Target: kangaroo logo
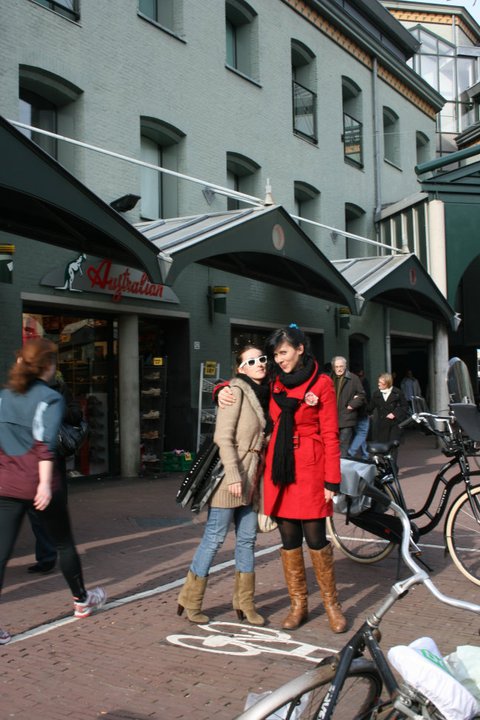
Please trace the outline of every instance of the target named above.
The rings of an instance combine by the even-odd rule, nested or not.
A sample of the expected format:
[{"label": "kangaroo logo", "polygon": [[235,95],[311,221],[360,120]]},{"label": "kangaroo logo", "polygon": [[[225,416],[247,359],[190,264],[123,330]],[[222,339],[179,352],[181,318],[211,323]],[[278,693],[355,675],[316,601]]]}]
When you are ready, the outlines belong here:
[{"label": "kangaroo logo", "polygon": [[68,290],[72,292],[83,292],[79,289],[73,288],[73,284],[76,274],[83,275],[82,267],[81,267],[86,258],[87,257],[85,253],[82,253],[74,260],[68,263],[65,268],[64,281],[65,281],[63,286],[58,286],[54,289]]}]

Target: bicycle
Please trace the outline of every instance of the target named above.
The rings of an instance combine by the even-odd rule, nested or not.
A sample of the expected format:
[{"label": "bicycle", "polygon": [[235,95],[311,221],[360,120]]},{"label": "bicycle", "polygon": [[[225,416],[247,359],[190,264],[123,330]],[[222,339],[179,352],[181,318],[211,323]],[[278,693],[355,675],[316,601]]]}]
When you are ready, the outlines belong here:
[{"label": "bicycle", "polygon": [[[402,557],[413,574],[406,579],[396,582],[378,608],[369,615],[356,633],[351,637],[338,654],[327,658],[311,669],[262,698],[236,718],[236,720],[266,720],[281,709],[281,717],[287,720],[298,716],[295,710],[301,707],[300,720],[346,720],[350,718],[357,720],[400,720],[404,718],[439,720],[444,717],[440,710],[421,692],[404,682],[397,682],[387,659],[380,648],[380,624],[386,613],[416,585],[423,584],[440,602],[480,614],[480,606],[443,595],[437,588],[426,572],[417,565],[410,552],[410,523],[407,515],[401,506],[390,500],[377,489],[371,486],[362,490],[365,494],[381,502],[387,502],[401,522],[403,531],[400,545]],[[389,696],[382,700],[383,688]],[[370,659],[364,655],[366,648],[370,655]]]},{"label": "bicycle", "polygon": [[[440,438],[443,445],[443,453],[449,458],[435,476],[423,506],[418,510],[408,509],[391,452],[395,444],[369,444],[368,449],[377,468],[376,485],[406,511],[412,524],[414,541],[436,528],[445,514],[444,535],[445,545],[455,565],[471,582],[480,585],[480,485],[474,485],[471,479],[480,479],[480,471],[470,469],[469,458],[477,452],[475,442],[463,431],[457,415],[474,412],[478,414],[476,407],[472,405],[453,405],[449,416],[440,416],[425,412],[414,413],[410,420],[423,426],[427,432]],[[393,533],[381,537],[369,528],[373,519],[381,525],[382,519],[372,511],[367,510],[357,517],[337,514],[327,520],[327,527],[333,543],[344,555],[357,562],[369,564],[377,562],[387,557],[398,544],[399,538]],[[450,496],[454,488],[461,484],[465,485],[463,492],[448,506]],[[436,510],[432,509],[439,486],[443,488]],[[447,476],[455,468],[456,474]]]}]

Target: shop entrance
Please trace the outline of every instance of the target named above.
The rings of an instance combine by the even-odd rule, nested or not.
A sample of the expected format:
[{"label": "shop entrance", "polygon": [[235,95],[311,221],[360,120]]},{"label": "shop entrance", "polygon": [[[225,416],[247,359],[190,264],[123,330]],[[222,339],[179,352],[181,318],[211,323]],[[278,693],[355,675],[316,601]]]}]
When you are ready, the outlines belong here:
[{"label": "shop entrance", "polygon": [[64,381],[73,397],[79,404],[91,430],[89,439],[75,456],[67,458],[67,475],[70,477],[117,474],[119,469],[118,396],[117,324],[113,319],[93,317],[56,315],[26,310],[23,314],[22,334],[24,340],[36,337],[47,337],[58,345],[59,353],[57,373],[60,381]]}]

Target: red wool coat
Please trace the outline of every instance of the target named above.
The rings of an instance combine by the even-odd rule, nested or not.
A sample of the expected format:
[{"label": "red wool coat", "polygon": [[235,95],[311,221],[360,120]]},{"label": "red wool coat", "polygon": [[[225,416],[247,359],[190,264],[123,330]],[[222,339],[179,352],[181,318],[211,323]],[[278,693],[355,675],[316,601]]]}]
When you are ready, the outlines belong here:
[{"label": "red wool coat", "polygon": [[295,388],[288,389],[277,379],[273,384],[272,393],[286,391],[287,396],[302,400],[294,415],[294,434],[295,482],[283,488],[274,485],[271,476],[273,457],[280,409],[272,396],[269,409],[274,425],[273,432],[267,448],[264,478],[264,512],[269,515],[294,519],[308,520],[331,516],[333,512],[332,501],[326,503],[324,493],[325,481],[332,490],[338,488],[340,481],[340,455],[337,404],[333,382],[327,374],[320,374],[309,390],[319,401],[314,405],[310,405],[305,402],[305,395],[311,379]]}]

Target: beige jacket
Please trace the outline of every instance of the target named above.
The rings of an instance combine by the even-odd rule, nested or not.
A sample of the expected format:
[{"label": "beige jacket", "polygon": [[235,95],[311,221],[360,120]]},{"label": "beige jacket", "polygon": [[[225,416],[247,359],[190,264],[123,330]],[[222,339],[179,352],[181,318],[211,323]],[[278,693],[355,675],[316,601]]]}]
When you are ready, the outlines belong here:
[{"label": "beige jacket", "polygon": [[[219,453],[225,469],[225,475],[210,502],[211,507],[233,508],[251,504],[261,468],[264,450],[264,432],[266,421],[262,408],[252,388],[245,382],[237,377],[230,381],[230,387],[237,401],[227,408],[218,409],[214,436],[214,440],[219,447]],[[238,482],[242,482],[242,498],[235,497],[228,490],[228,486]]]}]

